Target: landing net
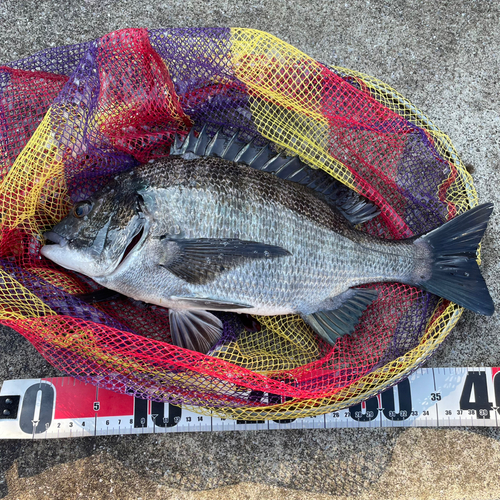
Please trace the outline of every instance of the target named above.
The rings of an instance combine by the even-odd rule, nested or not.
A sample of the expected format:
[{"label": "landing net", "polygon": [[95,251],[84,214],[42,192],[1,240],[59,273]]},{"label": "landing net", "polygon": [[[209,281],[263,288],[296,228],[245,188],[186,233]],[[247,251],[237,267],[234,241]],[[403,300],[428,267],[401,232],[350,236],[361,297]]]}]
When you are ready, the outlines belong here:
[{"label": "landing net", "polygon": [[365,311],[354,333],[341,338],[332,346],[319,339],[297,316],[259,317],[261,332],[249,332],[236,314],[225,315],[223,339],[206,355],[171,345],[167,310],[126,298],[92,306],[74,296],[99,288],[90,279],[59,267],[40,256],[41,235],[64,217],[73,203],[86,198],[113,177],[142,163],[167,156],[175,134],[185,135],[193,126],[233,133],[239,129],[242,138],[273,142],[277,150],[300,155],[311,167],[320,168],[375,203],[382,213],[359,229],[382,238],[401,239],[424,233],[478,204],[472,181],[447,136],[405,98],[377,79],[346,69],[324,65],[274,36],[252,29],[190,28],[185,29],[124,29],[91,42],[50,49],[0,68],[0,322],[18,331],[55,367],[69,375],[109,389],[149,399],[185,405],[198,412],[247,420],[314,416],[356,404],[393,385],[421,365],[443,341],[461,315],[462,308],[410,286],[395,283],[371,285],[379,291],[378,299]]}]

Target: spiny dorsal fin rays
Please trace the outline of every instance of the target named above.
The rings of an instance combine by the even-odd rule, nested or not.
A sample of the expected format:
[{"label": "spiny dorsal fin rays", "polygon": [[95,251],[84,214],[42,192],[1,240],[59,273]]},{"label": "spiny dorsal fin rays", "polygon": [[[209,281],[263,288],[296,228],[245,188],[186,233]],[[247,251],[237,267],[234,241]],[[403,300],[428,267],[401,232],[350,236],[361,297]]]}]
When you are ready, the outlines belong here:
[{"label": "spiny dorsal fin rays", "polygon": [[314,169],[302,161],[299,156],[286,156],[276,153],[271,147],[269,143],[258,147],[253,139],[249,144],[238,139],[239,130],[231,136],[225,135],[219,128],[210,139],[205,124],[197,137],[193,128],[184,140],[177,136],[169,154],[182,156],[186,159],[192,159],[203,156],[215,156],[226,160],[244,164],[253,168],[271,173],[282,179],[299,183],[318,193],[331,206],[339,211],[350,223],[354,225],[369,221],[380,213],[376,206],[332,177],[321,169]]}]

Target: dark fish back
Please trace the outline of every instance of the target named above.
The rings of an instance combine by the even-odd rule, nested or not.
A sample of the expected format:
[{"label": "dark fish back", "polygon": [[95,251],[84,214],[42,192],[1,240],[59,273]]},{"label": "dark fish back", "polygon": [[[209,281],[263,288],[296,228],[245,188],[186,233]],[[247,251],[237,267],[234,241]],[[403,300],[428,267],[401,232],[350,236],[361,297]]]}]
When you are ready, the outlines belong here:
[{"label": "dark fish back", "polygon": [[265,172],[218,158],[206,157],[201,159],[186,160],[182,158],[168,158],[154,164],[147,164],[136,169],[136,175],[141,178],[144,184],[157,188],[164,188],[176,186],[188,189],[204,189],[225,196],[229,193],[244,193],[247,200],[260,203],[264,202],[293,211],[302,217],[320,226],[351,238],[358,231],[353,231],[346,219],[321,199],[310,189],[299,184],[284,180]]}]

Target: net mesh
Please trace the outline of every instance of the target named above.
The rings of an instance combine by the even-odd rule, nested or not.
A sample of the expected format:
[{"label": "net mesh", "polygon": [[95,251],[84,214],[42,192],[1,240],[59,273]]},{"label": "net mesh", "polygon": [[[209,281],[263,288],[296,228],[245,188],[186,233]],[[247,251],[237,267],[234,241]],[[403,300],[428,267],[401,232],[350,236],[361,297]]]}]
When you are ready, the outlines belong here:
[{"label": "net mesh", "polygon": [[359,228],[381,238],[402,239],[428,231],[478,204],[472,181],[447,137],[402,95],[376,79],[350,70],[322,64],[272,35],[251,29],[193,28],[187,29],[129,29],[113,32],[93,42],[51,49],[0,68],[0,202],[1,206],[0,275],[0,322],[17,330],[54,366],[69,375],[117,391],[149,399],[183,405],[203,413],[248,420],[313,416],[356,404],[398,382],[427,359],[447,335],[462,313],[459,307],[421,290],[397,283],[375,283],[379,298],[366,310],[352,335],[341,337],[333,346],[321,341],[297,316],[259,317],[260,332],[248,332],[238,314],[220,313],[225,327],[221,341],[206,355],[171,345],[167,310],[125,298],[91,306],[75,296],[99,288],[90,279],[59,267],[40,256],[41,235],[65,216],[73,202],[84,199],[119,173],[142,163],[167,156],[175,134],[185,134],[194,126],[221,127],[229,133],[239,130],[245,138],[273,142],[279,150],[300,155],[311,167],[320,168],[376,203],[382,214]]}]

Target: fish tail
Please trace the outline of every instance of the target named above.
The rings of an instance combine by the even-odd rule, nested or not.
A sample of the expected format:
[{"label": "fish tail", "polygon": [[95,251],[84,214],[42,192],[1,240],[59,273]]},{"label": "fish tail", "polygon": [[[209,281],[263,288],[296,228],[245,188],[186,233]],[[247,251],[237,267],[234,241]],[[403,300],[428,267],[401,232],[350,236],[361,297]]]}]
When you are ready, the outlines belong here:
[{"label": "fish tail", "polygon": [[493,209],[493,203],[488,203],[476,207],[446,223],[442,226],[415,240],[414,244],[426,246],[431,253],[431,259],[430,268],[420,276],[415,276],[417,284],[425,290],[449,300],[463,307],[483,315],[492,315],[494,311],[494,304],[480,271],[477,261],[477,249],[486,229],[488,221]]}]

